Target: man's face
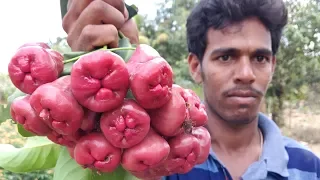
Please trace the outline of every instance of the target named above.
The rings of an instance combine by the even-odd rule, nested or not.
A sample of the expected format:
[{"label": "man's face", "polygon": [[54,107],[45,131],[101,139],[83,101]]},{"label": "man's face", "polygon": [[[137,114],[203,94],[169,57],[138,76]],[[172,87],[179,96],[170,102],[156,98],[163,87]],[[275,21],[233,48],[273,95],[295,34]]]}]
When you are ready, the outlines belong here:
[{"label": "man's face", "polygon": [[196,56],[192,55],[189,56],[189,68],[194,79],[198,82],[202,82],[206,104],[210,114],[219,118],[232,124],[246,124],[252,122],[257,116],[261,101],[267,89],[269,82],[271,81],[275,65],[275,58],[272,56],[270,32],[256,19],[249,19],[240,23],[229,26],[222,30],[209,29],[207,36],[207,45],[201,65]]}]

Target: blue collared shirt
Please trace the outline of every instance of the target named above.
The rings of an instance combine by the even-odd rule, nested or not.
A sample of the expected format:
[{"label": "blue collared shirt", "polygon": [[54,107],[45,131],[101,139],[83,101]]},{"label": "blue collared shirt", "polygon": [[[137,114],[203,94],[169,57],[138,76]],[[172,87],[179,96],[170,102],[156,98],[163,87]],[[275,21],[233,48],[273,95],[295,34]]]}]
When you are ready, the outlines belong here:
[{"label": "blue collared shirt", "polygon": [[[264,142],[262,155],[260,160],[250,165],[249,167],[242,177],[242,180],[320,180],[320,160],[316,155],[293,139],[286,137],[281,134],[280,130],[274,122],[266,116],[262,114],[259,114],[258,124],[264,135]],[[207,179],[216,180],[232,180],[232,179],[228,171],[225,167],[217,158],[212,149],[208,157],[207,161],[202,164],[195,166],[191,171],[186,174],[177,174],[166,177],[163,177],[163,180],[209,180]]]}]

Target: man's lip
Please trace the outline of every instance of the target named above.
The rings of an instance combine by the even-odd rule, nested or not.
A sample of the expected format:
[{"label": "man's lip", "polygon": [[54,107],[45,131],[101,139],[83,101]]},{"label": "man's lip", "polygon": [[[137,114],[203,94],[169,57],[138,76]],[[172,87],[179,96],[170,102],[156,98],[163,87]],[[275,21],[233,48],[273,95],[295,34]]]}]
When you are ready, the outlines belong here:
[{"label": "man's lip", "polygon": [[235,91],[230,93],[229,94],[228,92],[227,97],[253,97],[255,98],[259,96],[255,93],[251,91]]}]

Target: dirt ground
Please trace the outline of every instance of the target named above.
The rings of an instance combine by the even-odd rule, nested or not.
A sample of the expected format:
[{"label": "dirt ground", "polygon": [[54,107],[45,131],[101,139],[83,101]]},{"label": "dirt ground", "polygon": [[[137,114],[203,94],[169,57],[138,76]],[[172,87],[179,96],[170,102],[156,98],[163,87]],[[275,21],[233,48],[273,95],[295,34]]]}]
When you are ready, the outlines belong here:
[{"label": "dirt ground", "polygon": [[303,144],[310,148],[314,153],[320,157],[320,113],[316,113],[311,111],[307,109],[295,109],[291,110],[287,110],[286,113],[286,125],[282,130],[283,134],[295,139],[299,141]]}]

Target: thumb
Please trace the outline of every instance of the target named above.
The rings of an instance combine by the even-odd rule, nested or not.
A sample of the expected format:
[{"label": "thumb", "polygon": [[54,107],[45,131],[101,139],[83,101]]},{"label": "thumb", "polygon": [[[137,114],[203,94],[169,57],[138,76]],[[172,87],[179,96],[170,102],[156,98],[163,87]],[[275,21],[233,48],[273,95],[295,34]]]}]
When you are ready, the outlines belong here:
[{"label": "thumb", "polygon": [[120,32],[121,32],[129,39],[131,44],[139,44],[139,31],[137,26],[134,20],[132,18],[130,19],[121,27]]}]

